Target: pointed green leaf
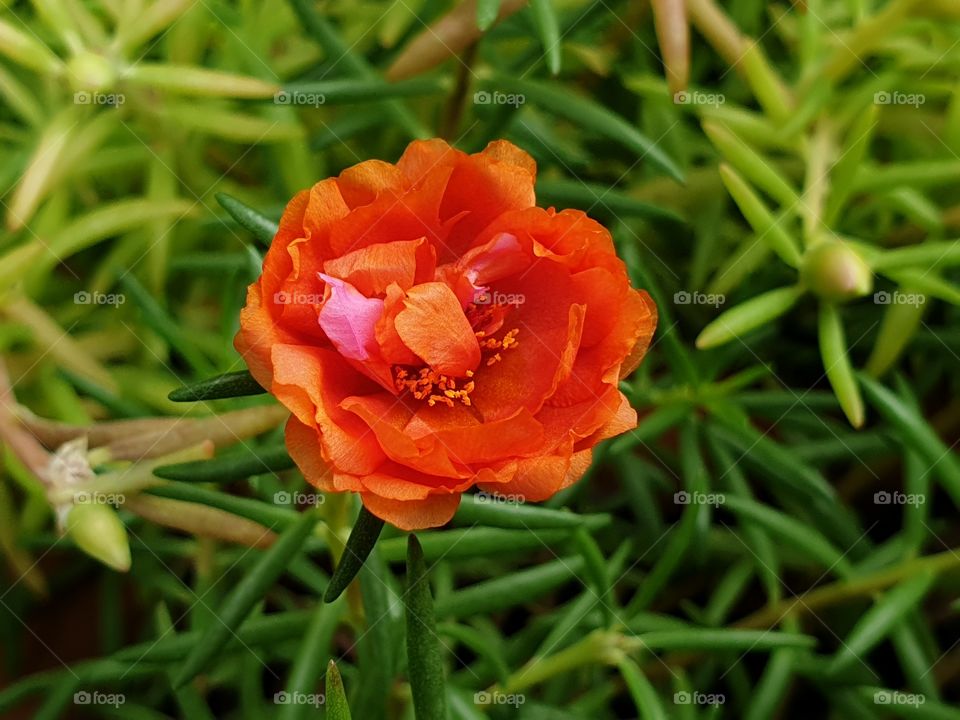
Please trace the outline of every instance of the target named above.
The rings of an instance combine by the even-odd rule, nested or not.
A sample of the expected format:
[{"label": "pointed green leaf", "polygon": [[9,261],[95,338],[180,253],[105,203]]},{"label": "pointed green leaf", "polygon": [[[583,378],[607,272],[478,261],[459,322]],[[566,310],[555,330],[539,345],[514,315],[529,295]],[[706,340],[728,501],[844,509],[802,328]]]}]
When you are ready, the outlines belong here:
[{"label": "pointed green leaf", "polygon": [[351,714],[347,701],[343,681],[335,662],[330,660],[327,667],[325,705],[327,720],[351,720]]},{"label": "pointed green leaf", "polygon": [[725,311],[706,326],[696,340],[696,346],[700,349],[707,349],[721,345],[739,337],[746,333],[759,327],[786,313],[806,291],[803,287],[796,285],[776,289],[761,294],[735,307]]},{"label": "pointed green leaf", "polygon": [[155,63],[139,62],[130,66],[125,77],[130,81],[184,95],[206,97],[261,98],[270,98],[279,90],[279,86],[256,78],[199,67]]},{"label": "pointed green leaf", "polygon": [[851,127],[845,139],[843,150],[830,172],[830,191],[826,200],[823,220],[826,226],[832,226],[854,190],[854,180],[872,140],[877,121],[878,107],[875,103],[870,103],[859,115],[857,120]]},{"label": "pointed green leaf", "polygon": [[263,394],[267,392],[253,378],[249,371],[245,370],[221,375],[172,391],[168,396],[171,401],[178,402],[192,402]]},{"label": "pointed green leaf", "polygon": [[261,243],[266,247],[269,247],[278,229],[278,224],[235,198],[225,193],[217,193],[215,196],[218,202],[241,226],[247,230]]},{"label": "pointed green leaf", "polygon": [[551,0],[531,0],[530,6],[533,13],[534,21],[547,62],[547,67],[552,75],[559,74],[561,67],[561,39],[557,17],[554,9]]},{"label": "pointed green leaf", "polygon": [[960,264],[960,240],[942,241],[943,242],[931,241],[925,242],[880,252],[871,262],[872,267],[877,271],[892,270],[913,266],[928,268],[954,266]]},{"label": "pointed green leaf", "polygon": [[[293,697],[312,694],[317,681],[323,675],[325,658],[329,660],[327,667],[327,693],[325,699],[327,718],[331,717],[331,683],[330,666],[336,672],[333,660],[329,659],[333,636],[342,617],[344,608],[344,602],[336,602],[331,604],[317,603],[303,637],[289,674],[285,689],[288,696]],[[295,720],[306,717],[313,709],[308,703],[289,703],[280,708],[279,720]]]},{"label": "pointed green leaf", "polygon": [[445,618],[466,617],[495,611],[530,602],[573,578],[582,570],[584,563],[581,556],[572,556],[535,566],[506,576],[480,582],[448,594],[437,601],[435,608],[437,617]]},{"label": "pointed green leaf", "polygon": [[324,596],[324,601],[330,603],[340,596],[354,578],[375,545],[384,527],[384,521],[368,511],[365,507],[361,507],[358,517],[349,537],[339,562]]},{"label": "pointed green leaf", "polygon": [[742,177],[730,166],[722,162],[719,167],[721,179],[745,218],[761,240],[768,245],[785,262],[792,267],[798,267],[801,261],[801,255],[797,244],[784,228],[780,217],[775,217]]},{"label": "pointed green leaf", "polygon": [[819,314],[819,343],[821,356],[825,372],[845,414],[853,427],[858,428],[862,426],[865,418],[864,405],[849,356],[841,320],[836,306],[827,302],[821,302]]},{"label": "pointed green leaf", "polygon": [[439,639],[436,632],[436,623],[428,573],[422,550],[415,534],[410,534],[408,540],[407,567],[407,584],[404,600],[406,608],[408,669],[416,720],[446,720],[445,681]]},{"label": "pointed green leaf", "polygon": [[[874,377],[879,377],[886,373],[896,362],[905,348],[914,337],[921,323],[927,303],[919,301],[923,295],[914,287],[901,287],[895,292],[905,298],[912,296],[917,302],[892,302],[886,307],[875,343],[865,368],[867,373]],[[879,293],[874,293],[874,301],[883,296]],[[889,292],[885,295],[889,300]]]},{"label": "pointed green leaf", "polygon": [[747,518],[766,529],[772,535],[788,543],[798,552],[804,554],[824,569],[828,570],[841,577],[849,576],[852,571],[852,567],[841,551],[822,535],[802,522],[787,515],[769,506],[739,497],[727,495],[723,507],[737,515]]},{"label": "pointed green leaf", "polygon": [[960,464],[955,453],[945,444],[917,410],[914,402],[908,402],[896,395],[880,383],[861,372],[858,376],[867,400],[887,422],[895,428],[903,439],[904,445],[922,455],[931,472],[935,473],[955,504],[960,508]]},{"label": "pointed green leaf", "polygon": [[219,620],[210,625],[184,661],[174,683],[176,687],[181,687],[203,671],[233,636],[237,629],[284,571],[289,563],[300,550],[312,532],[318,518],[314,511],[302,512],[297,521],[281,534],[271,547],[264,552],[253,567],[232,590],[217,614]]},{"label": "pointed green leaf", "polygon": [[647,679],[634,661],[624,656],[618,663],[618,667],[639,714],[640,720],[667,720],[668,716],[655,689]]},{"label": "pointed green leaf", "polygon": [[898,271],[886,270],[884,274],[902,285],[909,285],[925,295],[945,301],[954,305],[960,305],[960,288],[953,284],[927,271],[910,269]]},{"label": "pointed green leaf", "polygon": [[865,613],[859,619],[829,664],[826,672],[831,676],[842,672],[856,663],[864,663],[864,657],[871,649],[884,640],[889,633],[902,621],[908,613],[918,606],[932,586],[936,577],[935,573],[928,571],[908,580],[888,591]]},{"label": "pointed green leaf", "polygon": [[779,170],[775,168],[769,160],[763,157],[744,141],[718,122],[706,119],[702,124],[703,129],[722,156],[738,171],[757,187],[786,207],[794,207],[799,201],[798,194]]}]

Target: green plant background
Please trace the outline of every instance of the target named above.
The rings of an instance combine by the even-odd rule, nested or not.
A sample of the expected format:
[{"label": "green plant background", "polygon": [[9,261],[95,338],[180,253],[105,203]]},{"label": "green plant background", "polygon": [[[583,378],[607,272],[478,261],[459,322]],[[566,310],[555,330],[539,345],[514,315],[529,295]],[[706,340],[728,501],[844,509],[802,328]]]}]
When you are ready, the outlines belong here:
[{"label": "green plant background", "polygon": [[[743,0],[348,1],[37,0],[4,3],[0,15],[0,441],[0,545],[6,566],[0,592],[0,716],[162,718],[524,718],[958,718],[960,658],[958,603],[960,385],[960,242],[960,7],[952,0],[808,0],[792,4]],[[582,208],[609,227],[635,282],[658,301],[659,327],[646,362],[621,385],[641,416],[638,429],[602,445],[585,480],[536,507],[467,496],[451,527],[406,537],[388,527],[340,600],[322,602],[334,566],[364,540],[349,536],[359,508],[351,497],[328,497],[314,510],[297,509],[307,488],[283,451],[279,417],[269,399],[200,389],[201,402],[174,402],[169,392],[244,366],[232,347],[240,307],[285,201],[297,191],[368,157],[394,161],[410,139],[436,135],[470,152],[505,137],[537,158],[539,205]],[[91,440],[63,452],[94,467],[91,489],[124,497],[120,507],[81,505],[17,443],[25,431],[52,450],[78,432]]]}]

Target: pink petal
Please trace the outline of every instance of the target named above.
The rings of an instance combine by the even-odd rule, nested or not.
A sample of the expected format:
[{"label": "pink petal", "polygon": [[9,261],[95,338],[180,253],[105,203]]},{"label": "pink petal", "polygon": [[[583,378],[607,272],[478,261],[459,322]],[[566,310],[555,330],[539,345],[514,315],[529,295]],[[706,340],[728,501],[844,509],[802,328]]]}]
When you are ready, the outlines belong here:
[{"label": "pink petal", "polygon": [[347,358],[360,361],[368,360],[376,349],[375,325],[383,313],[384,303],[382,299],[368,298],[347,282],[318,272],[319,277],[326,283],[329,292],[319,314],[319,325],[341,355]]}]

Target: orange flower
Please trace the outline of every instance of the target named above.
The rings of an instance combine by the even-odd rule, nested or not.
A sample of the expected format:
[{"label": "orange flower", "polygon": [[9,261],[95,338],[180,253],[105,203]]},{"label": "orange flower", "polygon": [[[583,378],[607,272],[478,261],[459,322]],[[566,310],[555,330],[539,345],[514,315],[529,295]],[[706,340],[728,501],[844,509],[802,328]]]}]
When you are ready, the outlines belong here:
[{"label": "orange flower", "polygon": [[577,480],[588,467],[595,443],[636,426],[636,414],[618,388],[618,380],[640,363],[656,325],[656,309],[646,292],[633,290],[607,230],[580,211],[535,207],[535,163],[526,153],[505,141],[492,142],[483,152],[469,156],[438,140],[412,142],[396,165],[374,160],[363,162],[298,194],[287,206],[258,281],[250,286],[235,344],[256,379],[292,412],[286,428],[287,448],[309,482],[326,492],[358,491],[368,511],[404,530],[441,526],[453,516],[463,492],[471,487],[539,502]]}]

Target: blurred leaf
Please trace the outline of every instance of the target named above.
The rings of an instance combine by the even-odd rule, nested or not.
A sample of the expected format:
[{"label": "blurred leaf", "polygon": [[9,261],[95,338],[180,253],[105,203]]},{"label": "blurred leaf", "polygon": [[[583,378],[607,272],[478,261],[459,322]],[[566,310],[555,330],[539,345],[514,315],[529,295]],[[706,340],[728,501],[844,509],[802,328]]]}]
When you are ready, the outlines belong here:
[{"label": "blurred leaf", "polygon": [[740,338],[748,332],[768,323],[787,312],[806,291],[800,284],[780,288],[763,293],[735,307],[725,311],[706,326],[697,337],[696,344],[699,349],[709,349]]},{"label": "blurred leaf", "polygon": [[832,675],[837,674],[856,663],[863,663],[866,654],[886,637],[889,632],[903,620],[904,616],[920,603],[931,587],[936,577],[934,573],[928,572],[919,575],[886,592],[868,611],[861,616],[831,661],[826,672]]},{"label": "blurred leaf", "polygon": [[591,100],[568,91],[564,86],[510,77],[503,75],[496,75],[484,83],[491,90],[516,93],[525,97],[525,102],[531,102],[585,129],[591,130],[619,142],[636,153],[642,159],[646,159],[679,182],[683,182],[683,174],[678,165],[654,142],[638,131],[624,119]]},{"label": "blurred leaf", "polygon": [[310,511],[301,514],[297,521],[282,533],[278,540],[262,554],[254,566],[232,590],[217,614],[220,621],[211,625],[183,662],[174,680],[175,687],[183,686],[206,668],[229,640],[231,636],[284,571],[286,565],[301,548],[317,522],[317,515]]},{"label": "blurred leaf", "polygon": [[825,372],[845,414],[853,427],[858,428],[862,426],[865,419],[865,413],[862,399],[849,356],[842,325],[837,308],[832,304],[824,301],[820,303],[819,324],[819,344]]}]

